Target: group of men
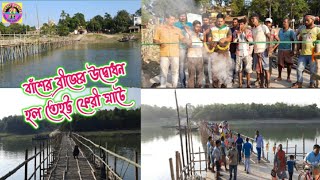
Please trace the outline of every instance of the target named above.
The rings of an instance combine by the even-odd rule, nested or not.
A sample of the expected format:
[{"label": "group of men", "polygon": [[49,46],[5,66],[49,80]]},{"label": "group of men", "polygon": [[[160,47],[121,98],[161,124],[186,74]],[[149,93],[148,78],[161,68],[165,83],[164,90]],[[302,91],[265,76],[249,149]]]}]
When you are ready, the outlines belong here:
[{"label": "group of men", "polygon": [[[207,14],[202,14],[202,23],[196,19],[193,23],[188,22],[186,13],[181,13],[177,23],[174,15],[167,14],[166,23],[155,30],[154,43],[160,44],[160,88],[167,88],[167,79],[170,66],[172,81],[172,88],[180,87],[199,88],[211,86],[215,88],[222,87],[229,87],[238,80],[239,88],[246,84],[246,88],[250,88],[252,84],[257,84],[257,87],[264,88],[270,87],[270,76],[271,70],[270,55],[278,48],[278,77],[273,81],[282,81],[281,73],[283,68],[287,67],[287,76],[286,81],[291,82],[290,74],[293,63],[293,56],[298,55],[297,74],[297,81],[291,84],[293,88],[301,88],[303,81],[303,72],[308,64],[310,67],[310,89],[316,86],[315,79],[313,75],[318,73],[317,63],[312,57],[314,45],[313,41],[320,40],[320,28],[315,26],[316,17],[312,15],[306,15],[304,18],[304,25],[296,32],[290,28],[291,20],[287,18],[283,19],[282,28],[277,32],[272,27],[272,18],[267,18],[264,24],[260,24],[258,14],[253,14],[247,23],[246,19],[233,19],[232,27],[226,26],[224,15],[218,14],[215,21]],[[250,78],[254,70],[257,75],[257,82],[251,83]],[[297,40],[303,42],[295,47]],[[246,83],[242,82],[244,77],[246,77]]]},{"label": "group of men", "polygon": [[[238,134],[237,138],[234,138],[230,132],[226,138],[221,133],[221,138],[214,142],[213,137],[215,136],[209,136],[207,144],[208,160],[209,158],[208,165],[209,169],[216,174],[216,179],[221,179],[218,177],[222,176],[220,173],[221,169],[221,165],[224,164],[226,171],[229,171],[230,175],[229,179],[237,179],[237,169],[238,164],[242,163],[242,158],[244,158],[243,163],[244,161],[244,169],[248,175],[250,172],[250,158],[253,151],[253,145],[249,142],[249,138],[246,138],[246,141],[244,142],[240,134]],[[261,160],[261,155],[264,144],[263,137],[259,133],[259,131],[256,131],[256,140],[255,138],[257,154],[258,162],[259,164]],[[226,157],[228,157],[229,163],[229,170],[227,167],[227,161]],[[214,170],[216,166],[216,171]]]}]

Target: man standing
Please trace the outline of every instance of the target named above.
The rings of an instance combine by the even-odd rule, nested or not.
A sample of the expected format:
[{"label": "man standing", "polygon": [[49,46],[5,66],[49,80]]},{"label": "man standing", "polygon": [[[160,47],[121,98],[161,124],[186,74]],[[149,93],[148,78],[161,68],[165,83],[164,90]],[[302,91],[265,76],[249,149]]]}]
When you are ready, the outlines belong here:
[{"label": "man standing", "polygon": [[211,151],[212,149],[211,144],[212,138],[213,137],[209,136],[207,144],[207,149],[208,163],[208,168],[210,169]]},{"label": "man standing", "polygon": [[[272,26],[273,24],[273,20],[270,18],[266,18],[265,20],[265,24],[268,28],[270,32],[270,36],[269,40],[270,42],[274,41],[275,37],[276,39],[277,34],[275,30]],[[269,69],[270,77],[272,73],[272,59],[269,57],[269,64],[270,64]],[[268,44],[267,43],[267,48],[270,47],[270,48],[274,46],[274,44],[270,44],[272,43]],[[271,51],[270,50],[269,56],[270,56],[271,55]]]},{"label": "man standing", "polygon": [[241,163],[241,153],[242,149],[243,139],[241,137],[240,133],[238,133],[238,137],[236,141],[237,148],[238,152],[238,162]]},{"label": "man standing", "polygon": [[260,135],[258,129],[256,132],[256,140],[255,138],[256,143],[256,147],[258,159],[258,163],[260,163],[261,159],[261,154],[264,144],[263,137]]},{"label": "man standing", "polygon": [[236,180],[237,178],[237,173],[238,157],[238,151],[237,151],[235,142],[232,142],[232,147],[229,151],[228,153],[229,163],[230,180],[232,179],[232,173],[234,172],[234,177],[233,179]]},{"label": "man standing", "polygon": [[239,80],[239,88],[242,88],[242,83],[243,65],[245,70],[247,78],[247,88],[250,88],[250,76],[252,72],[252,53],[253,49],[251,45],[250,47],[249,44],[244,42],[251,42],[253,41],[252,34],[251,30],[245,27],[246,23],[244,19],[240,19],[239,21],[239,25],[240,29],[234,31],[233,36],[234,41],[232,42],[239,42],[239,44],[234,44],[238,46],[236,46],[236,67],[235,69],[238,74]]},{"label": "man standing", "polygon": [[223,176],[220,173],[221,169],[221,165],[220,163],[222,159],[222,157],[220,147],[221,143],[220,140],[216,140],[216,145],[213,151],[213,154],[212,152],[215,161],[216,169],[216,179],[218,180],[220,176]]},{"label": "man standing", "polygon": [[[186,73],[187,65],[186,67],[187,61],[186,63],[187,53],[187,48],[186,44],[180,43],[179,46],[179,85],[180,87],[185,88],[186,86]],[[174,24],[175,27],[179,28],[184,36],[186,35],[186,30],[192,28],[192,23],[188,22],[187,21],[187,17],[185,12],[182,12],[179,17],[179,21]]]},{"label": "man standing", "polygon": [[317,38],[317,36],[320,32],[320,28],[319,28],[314,25],[315,17],[315,16],[310,15],[306,15],[305,18],[305,24],[306,28],[301,30],[299,38],[299,41],[306,41],[306,43],[302,43],[302,48],[300,44],[298,47],[298,51],[301,49],[301,50],[302,51],[297,53],[300,54],[299,59],[298,57],[297,74],[297,82],[293,84],[292,88],[302,88],[303,80],[303,72],[305,68],[309,63],[310,67],[310,83],[309,88],[313,88],[315,87],[314,80],[312,76],[316,73],[316,63],[312,61],[312,50],[314,47],[313,43]]},{"label": "man standing", "polygon": [[249,138],[246,138],[246,143],[244,143],[243,148],[243,152],[242,156],[243,155],[245,159],[245,170],[247,173],[248,174],[249,174],[250,166],[250,157],[252,153],[253,150],[251,149],[253,149],[251,143],[249,143]]},{"label": "man standing", "polygon": [[[269,50],[266,43],[256,43],[254,46],[254,53],[253,62],[254,66],[253,66],[257,73],[257,77],[259,77],[260,81],[260,88],[264,88],[265,87],[269,88],[270,81],[269,62],[269,55],[270,47],[269,45]],[[269,40],[267,39],[271,39],[270,31],[267,26],[259,24],[259,17],[257,14],[253,14],[250,19],[253,26],[252,30],[253,36],[253,40],[256,42],[265,42]]]},{"label": "man standing", "polygon": [[[236,54],[237,44],[232,43],[231,45],[230,43],[230,51],[231,57],[234,61],[235,64],[236,62]],[[239,20],[236,18],[234,18],[232,24],[232,28],[230,29],[232,34],[237,30],[239,30]],[[233,76],[233,82],[235,82],[236,71],[234,71]],[[234,41],[234,38],[232,38],[232,41]]]},{"label": "man standing", "polygon": [[[225,25],[225,16],[222,14],[217,14],[216,26],[211,28],[211,35],[213,43],[214,53],[214,55],[210,57],[211,65],[213,86],[214,88],[218,88],[220,83],[218,82],[222,83],[220,87],[227,87],[227,80],[230,78],[228,77],[219,78],[218,76],[221,71],[223,71],[223,74],[228,74],[226,75],[227,77],[231,68],[233,72],[233,63],[228,50],[229,46],[229,42],[230,43],[232,39],[232,35],[231,31],[229,27]],[[223,59],[219,57],[217,52],[224,57]],[[226,69],[221,69],[221,67],[223,67]],[[221,45],[225,45],[222,48]],[[231,75],[232,77],[232,73],[231,71]],[[223,82],[219,82],[222,81],[225,81]]]},{"label": "man standing", "polygon": [[[210,23],[209,14],[206,13],[202,15],[202,20],[203,24],[202,27],[202,31],[204,38],[203,42],[206,43],[211,41],[211,37],[210,39],[209,36],[211,33],[211,29],[210,31],[211,26]],[[209,52],[206,50],[204,50],[203,53],[203,58],[205,81],[205,87],[208,88],[209,88],[210,81],[209,78],[209,59]]]},{"label": "man standing", "polygon": [[160,87],[162,88],[166,88],[169,67],[171,64],[172,82],[172,87],[176,89],[178,81],[179,73],[179,44],[178,44],[180,40],[184,40],[184,36],[182,35],[181,30],[175,27],[174,28],[175,17],[172,15],[167,14],[166,18],[166,22],[165,24],[160,26],[156,29],[155,34],[153,41],[155,43],[159,44],[160,46]]},{"label": "man standing", "polygon": [[278,37],[274,38],[280,41],[280,44],[278,44],[272,49],[276,49],[278,46],[278,77],[276,80],[276,81],[280,81],[282,80],[281,73],[283,68],[285,68],[285,64],[287,67],[287,81],[290,82],[291,82],[290,76],[291,72],[291,68],[293,64],[293,60],[292,58],[294,54],[295,44],[293,43],[281,43],[281,41],[295,41],[296,39],[296,37],[294,31],[289,27],[290,25],[290,20],[287,18],[286,17],[283,21],[283,29],[282,27],[279,31]]}]

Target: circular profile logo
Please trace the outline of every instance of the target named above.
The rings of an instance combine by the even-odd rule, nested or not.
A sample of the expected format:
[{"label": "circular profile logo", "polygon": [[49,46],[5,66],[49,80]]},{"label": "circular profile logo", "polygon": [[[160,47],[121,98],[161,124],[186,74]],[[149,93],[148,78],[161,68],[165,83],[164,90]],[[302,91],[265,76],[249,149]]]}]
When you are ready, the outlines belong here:
[{"label": "circular profile logo", "polygon": [[3,6],[2,11],[3,17],[6,22],[11,23],[16,23],[20,21],[22,17],[22,6],[17,3],[7,3],[7,4]]}]

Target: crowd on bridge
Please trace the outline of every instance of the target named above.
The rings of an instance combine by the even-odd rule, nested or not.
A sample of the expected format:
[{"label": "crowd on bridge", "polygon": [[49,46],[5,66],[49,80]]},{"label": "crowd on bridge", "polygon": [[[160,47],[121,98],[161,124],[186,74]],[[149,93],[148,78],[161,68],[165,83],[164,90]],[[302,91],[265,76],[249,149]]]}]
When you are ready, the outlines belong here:
[{"label": "crowd on bridge", "polygon": [[[255,142],[258,165],[260,164],[262,159],[264,146],[264,138],[257,129],[256,135],[253,140],[248,137],[246,137],[244,142],[241,134],[234,135],[230,129],[227,120],[219,124],[215,123],[208,123],[207,127],[211,130],[211,134],[208,138],[207,145],[207,149],[208,169],[215,173],[216,180],[220,179],[222,169],[221,166],[224,165],[225,171],[230,173],[229,178],[231,180],[236,180],[237,178],[238,165],[243,164],[244,166],[244,171],[248,174],[250,174],[250,164],[252,160],[253,146],[253,142]],[[279,144],[277,148],[273,147],[274,154],[273,167],[271,170],[271,175],[273,179],[287,179],[292,180],[293,178],[294,169],[298,171],[296,164],[295,155],[287,155],[283,149],[282,144]],[[312,151],[305,156],[304,161],[305,168],[311,168],[316,176],[316,173],[320,177],[319,164],[320,166],[320,152],[319,154],[320,146],[315,144]],[[269,145],[267,142],[266,146],[267,150]],[[226,167],[228,163],[229,168]]]},{"label": "crowd on bridge", "polygon": [[[206,13],[202,15],[202,22],[196,20],[192,22],[188,22],[186,12],[181,12],[178,18],[172,14],[167,14],[165,23],[159,26],[155,31],[153,42],[160,45],[160,88],[167,88],[167,80],[169,74],[171,77],[171,83],[173,88],[207,88],[211,87],[216,88],[222,88],[238,86],[240,89],[244,84],[248,89],[253,85],[258,88],[269,88],[271,80],[277,82],[285,80],[290,83],[292,88],[301,88],[303,84],[303,74],[308,65],[310,74],[309,88],[313,88],[318,87],[318,81],[317,76],[320,72],[320,66],[317,62],[317,51],[315,43],[320,39],[320,28],[314,24],[320,18],[309,14],[305,15],[300,27],[296,30],[290,28],[291,22],[290,18],[284,18],[280,30],[273,28],[273,20],[267,17],[262,24],[258,14],[252,14],[247,21],[247,18],[240,19],[234,18],[231,26],[227,26],[224,14],[218,14],[215,18]],[[277,78],[271,79],[272,67],[272,61],[270,57],[274,52],[278,52],[277,57],[278,74]],[[295,55],[299,58],[296,67],[297,81],[291,83],[291,69],[293,68]],[[287,77],[282,80],[282,70],[287,67]],[[256,81],[251,82],[252,72],[256,72]],[[242,82],[245,76],[247,82]]]}]

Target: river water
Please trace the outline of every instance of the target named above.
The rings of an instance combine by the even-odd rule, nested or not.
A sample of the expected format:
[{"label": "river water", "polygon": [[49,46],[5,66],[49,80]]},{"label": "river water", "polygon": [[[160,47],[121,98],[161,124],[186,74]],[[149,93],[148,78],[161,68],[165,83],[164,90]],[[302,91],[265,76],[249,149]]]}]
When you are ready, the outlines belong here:
[{"label": "river water", "polygon": [[[78,43],[57,49],[37,55],[31,56],[24,59],[20,59],[0,65],[0,87],[16,88],[20,87],[21,83],[25,82],[28,77],[33,76],[38,79],[49,77],[57,75],[56,69],[59,67],[64,67],[66,73],[69,73],[85,69],[85,63],[94,64],[97,66],[107,65],[111,60],[122,60],[127,62],[126,72],[130,75],[120,78],[119,83],[126,87],[140,87],[140,71],[137,70],[137,67],[141,67],[140,42],[127,42],[123,43],[117,42],[112,43]],[[106,85],[89,82],[88,86],[96,85],[99,86],[104,86]]]},{"label": "river water", "polygon": [[[252,121],[250,120],[244,121],[238,120],[240,121],[228,121],[232,130],[236,131],[251,137],[254,137],[256,130],[259,130],[264,138],[265,144],[269,143],[268,157],[272,163],[273,156],[272,147],[275,142],[277,144],[282,143],[285,148],[287,139],[289,143],[289,154],[293,154],[294,149],[290,147],[297,145],[297,152],[302,152],[302,136],[305,136],[305,152],[311,152],[317,138],[319,144],[320,136],[320,130],[319,132],[320,122],[317,120],[311,121],[299,120],[301,121],[287,120],[266,120]],[[165,180],[170,178],[169,158],[172,158],[174,162],[173,165],[175,170],[175,151],[181,151],[180,138],[175,129],[170,129],[162,128],[157,122],[153,127],[151,122],[147,126],[143,126],[147,123],[142,123],[142,130],[141,128],[142,135],[141,139],[142,155],[142,170],[143,168],[142,177],[143,179],[158,180]],[[200,132],[193,132],[193,139],[194,149],[199,152],[199,146],[202,152],[205,147],[201,142]],[[267,154],[267,150],[265,147],[265,155]],[[206,165],[202,164],[202,170]],[[297,157],[297,159],[302,159],[302,157]],[[184,135],[183,140],[184,142]]]},{"label": "river water", "polygon": [[[20,164],[25,160],[25,150],[28,149],[30,158],[34,153],[34,145],[39,142],[32,141],[30,138],[19,138],[5,137],[0,139],[0,177],[1,177]],[[118,133],[120,134],[114,133],[116,134],[108,136],[95,135],[85,136],[89,139],[98,144],[101,142],[101,144],[108,144],[108,150],[114,151],[116,145],[116,153],[132,160],[134,159],[135,151],[141,152],[140,147],[140,135],[136,133],[132,133],[124,134]],[[127,169],[126,174],[125,171],[127,166],[126,162],[123,166],[122,160],[117,163],[117,172],[122,169],[122,174],[126,180],[134,179],[134,173],[135,169],[130,165]],[[24,167],[22,167],[14,174],[7,179],[11,180],[24,179]],[[28,163],[28,176],[33,173],[34,169],[34,159]],[[113,156],[110,156],[109,162],[113,167],[114,158]],[[37,158],[37,166],[39,163],[39,155]],[[39,172],[37,172],[37,179],[39,179]],[[140,156],[138,156],[139,165],[140,163]],[[96,172],[99,173],[99,171]]]}]

